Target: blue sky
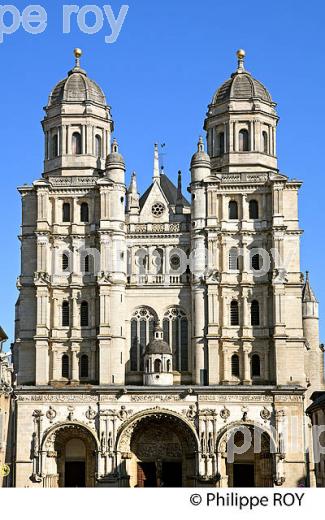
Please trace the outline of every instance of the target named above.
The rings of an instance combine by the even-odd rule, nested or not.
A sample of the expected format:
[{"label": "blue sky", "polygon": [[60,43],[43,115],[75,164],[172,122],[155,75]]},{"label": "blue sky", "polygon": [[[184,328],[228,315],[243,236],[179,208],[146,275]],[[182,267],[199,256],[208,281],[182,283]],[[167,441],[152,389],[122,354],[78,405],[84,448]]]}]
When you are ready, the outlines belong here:
[{"label": "blue sky", "polygon": [[[39,1],[48,13],[48,27],[42,35],[29,35],[21,28],[13,35],[5,36],[0,48],[1,80],[0,84],[1,124],[1,219],[2,253],[0,257],[0,324],[13,339],[14,307],[17,296],[15,284],[20,267],[18,235],[21,215],[20,202],[16,186],[33,181],[42,175],[43,137],[40,122],[49,92],[74,64],[72,49],[77,46],[84,50],[82,65],[104,90],[113,113],[117,137],[127,164],[128,176],[133,169],[137,170],[141,192],[151,181],[153,145],[155,141],[166,143],[165,169],[175,182],[179,168],[184,172],[184,184],[189,182],[189,163],[202,127],[207,106],[215,90],[236,68],[235,52],[239,47],[247,50],[246,68],[267,86],[278,105],[280,120],[278,128],[278,153],[280,170],[287,175],[305,181],[300,194],[300,221],[305,233],[302,240],[301,268],[310,270],[312,285],[320,301],[322,341],[325,341],[325,285],[323,273],[324,244],[322,208],[325,192],[322,180],[324,156],[324,39],[325,3],[321,0],[310,2],[299,0],[274,0],[267,2],[253,0],[225,2],[220,0],[204,0],[197,2],[186,0],[126,0],[129,10],[117,42],[107,45],[104,39],[110,32],[107,20],[102,31],[92,35],[83,34],[73,21],[70,34],[62,34],[62,6],[70,1]],[[122,3],[96,0],[97,7],[110,3],[117,14]],[[13,4],[22,11],[29,2],[13,0]],[[81,6],[93,3],[89,0],[77,2]]]}]

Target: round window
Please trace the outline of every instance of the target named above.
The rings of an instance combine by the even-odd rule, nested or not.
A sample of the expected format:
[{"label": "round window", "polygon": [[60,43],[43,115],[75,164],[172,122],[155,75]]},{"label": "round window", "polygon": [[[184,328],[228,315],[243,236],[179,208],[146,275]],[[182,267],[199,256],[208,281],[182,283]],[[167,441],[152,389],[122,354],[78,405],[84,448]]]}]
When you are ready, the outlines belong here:
[{"label": "round window", "polygon": [[179,268],[180,264],[180,257],[177,255],[173,255],[170,260],[170,262],[172,269],[177,270]]},{"label": "round window", "polygon": [[152,214],[157,217],[161,216],[164,213],[165,207],[161,202],[156,202],[152,207]]}]

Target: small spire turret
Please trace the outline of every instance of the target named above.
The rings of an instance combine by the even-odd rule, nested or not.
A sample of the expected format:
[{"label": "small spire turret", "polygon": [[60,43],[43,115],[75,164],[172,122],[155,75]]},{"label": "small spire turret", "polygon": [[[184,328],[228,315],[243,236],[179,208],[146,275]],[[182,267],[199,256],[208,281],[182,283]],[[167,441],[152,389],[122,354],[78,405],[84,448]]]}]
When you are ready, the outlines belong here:
[{"label": "small spire turret", "polygon": [[130,214],[131,215],[139,215],[140,210],[140,206],[139,199],[140,201],[140,196],[138,192],[137,183],[136,172],[134,171],[132,172],[130,184],[127,193],[127,197],[126,212]]},{"label": "small spire turret", "polygon": [[180,169],[178,172],[178,184],[177,191],[176,210],[176,214],[180,214],[183,213],[183,205],[182,186],[182,174]]},{"label": "small spire turret", "polygon": [[159,158],[158,145],[159,144],[155,143],[154,148],[154,158],[153,177],[153,182],[158,181],[158,182],[160,181],[159,162]]}]

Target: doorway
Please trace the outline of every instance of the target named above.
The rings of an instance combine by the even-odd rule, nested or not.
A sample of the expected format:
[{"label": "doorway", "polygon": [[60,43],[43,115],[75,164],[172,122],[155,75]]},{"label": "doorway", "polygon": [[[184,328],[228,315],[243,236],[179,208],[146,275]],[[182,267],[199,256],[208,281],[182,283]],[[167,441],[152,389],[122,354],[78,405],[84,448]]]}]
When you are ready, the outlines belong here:
[{"label": "doorway", "polygon": [[182,462],[162,462],[161,481],[160,485],[163,487],[182,487]]},{"label": "doorway", "polygon": [[65,487],[86,487],[85,476],[85,461],[65,461]]},{"label": "doorway", "polygon": [[156,466],[154,462],[138,462],[137,471],[137,487],[157,487]]},{"label": "doorway", "polygon": [[233,463],[233,487],[255,487],[255,468],[254,464],[244,463]]},{"label": "doorway", "polygon": [[182,462],[175,462],[163,461],[158,463],[152,462],[138,462],[137,467],[137,487],[182,487]]}]

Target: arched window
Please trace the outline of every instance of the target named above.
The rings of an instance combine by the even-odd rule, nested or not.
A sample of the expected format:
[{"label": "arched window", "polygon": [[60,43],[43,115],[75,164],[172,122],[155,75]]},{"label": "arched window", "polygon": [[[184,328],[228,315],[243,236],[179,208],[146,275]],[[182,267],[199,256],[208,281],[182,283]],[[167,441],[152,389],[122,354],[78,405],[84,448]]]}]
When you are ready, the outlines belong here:
[{"label": "arched window", "polygon": [[258,219],[259,217],[259,209],[258,202],[255,200],[250,200],[249,203],[249,218],[252,219]]},{"label": "arched window", "polygon": [[70,309],[69,302],[67,301],[63,301],[62,306],[62,326],[69,326],[70,322]]},{"label": "arched window", "polygon": [[164,340],[170,345],[173,355],[173,369],[179,371],[188,371],[188,321],[184,312],[179,307],[175,307],[170,309],[164,314],[163,324]]},{"label": "arched window", "polygon": [[244,129],[243,129],[239,131],[239,151],[249,151],[249,135],[248,130]]},{"label": "arched window", "polygon": [[238,301],[234,300],[232,300],[230,306],[230,322],[232,326],[236,326],[239,325],[239,312]]},{"label": "arched window", "polygon": [[87,327],[89,324],[89,317],[88,302],[84,301],[81,303],[80,314],[80,325],[83,327]]},{"label": "arched window", "polygon": [[54,158],[58,156],[58,135],[56,134],[52,136],[51,143],[51,158]]},{"label": "arched window", "polygon": [[238,205],[236,201],[233,200],[229,202],[229,219],[238,219]]},{"label": "arched window", "polygon": [[251,263],[252,269],[258,271],[260,270],[260,264],[261,266],[260,260],[260,256],[259,254],[255,254],[252,256]]},{"label": "arched window", "polygon": [[264,131],[263,130],[262,135],[263,152],[267,154],[269,153],[268,146],[268,135],[266,131]]},{"label": "arched window", "polygon": [[86,223],[89,222],[89,207],[87,203],[85,202],[83,202],[80,207],[80,220],[82,223]]},{"label": "arched window", "polygon": [[84,271],[85,273],[89,273],[90,271],[90,255],[86,255],[84,259]]},{"label": "arched window", "polygon": [[62,221],[65,222],[70,222],[71,220],[70,207],[70,203],[64,202],[62,208]]},{"label": "arched window", "polygon": [[224,132],[221,132],[217,134],[217,155],[223,155],[225,151],[225,136]]},{"label": "arched window", "polygon": [[156,373],[160,373],[161,371],[161,361],[160,359],[156,359],[154,362],[154,372]]},{"label": "arched window", "polygon": [[102,156],[102,139],[100,135],[96,135],[95,138],[95,153],[96,157],[101,158]]},{"label": "arched window", "polygon": [[62,357],[61,362],[61,374],[63,378],[69,378],[69,364],[70,366],[69,360],[69,356],[66,354],[65,353]]},{"label": "arched window", "polygon": [[251,325],[254,326],[258,326],[260,323],[259,307],[259,303],[257,300],[253,300],[251,304]]},{"label": "arched window", "polygon": [[240,376],[240,372],[239,357],[237,354],[233,354],[231,358],[231,370],[232,376],[238,377]]},{"label": "arched window", "polygon": [[82,153],[81,134],[78,132],[74,132],[72,135],[72,154],[74,155],[78,155],[82,154]]},{"label": "arched window", "polygon": [[146,346],[154,338],[154,325],[158,318],[152,309],[145,307],[141,307],[134,312],[131,321],[131,335],[130,358],[130,371],[143,371],[143,357]]},{"label": "arched window", "polygon": [[69,268],[69,258],[67,254],[66,256],[65,252],[62,256],[62,271],[67,271]]},{"label": "arched window", "polygon": [[89,359],[87,355],[83,354],[80,359],[80,377],[83,378],[87,378],[89,374]]},{"label": "arched window", "polygon": [[251,367],[251,373],[252,377],[260,377],[261,373],[260,360],[260,358],[258,354],[253,354],[252,358]]},{"label": "arched window", "polygon": [[170,360],[167,360],[167,365],[166,363],[167,368],[167,372],[170,372],[171,368],[171,364]]},{"label": "arched window", "polygon": [[236,247],[232,247],[229,251],[229,269],[232,270],[238,270],[239,268],[239,264],[238,251]]}]

